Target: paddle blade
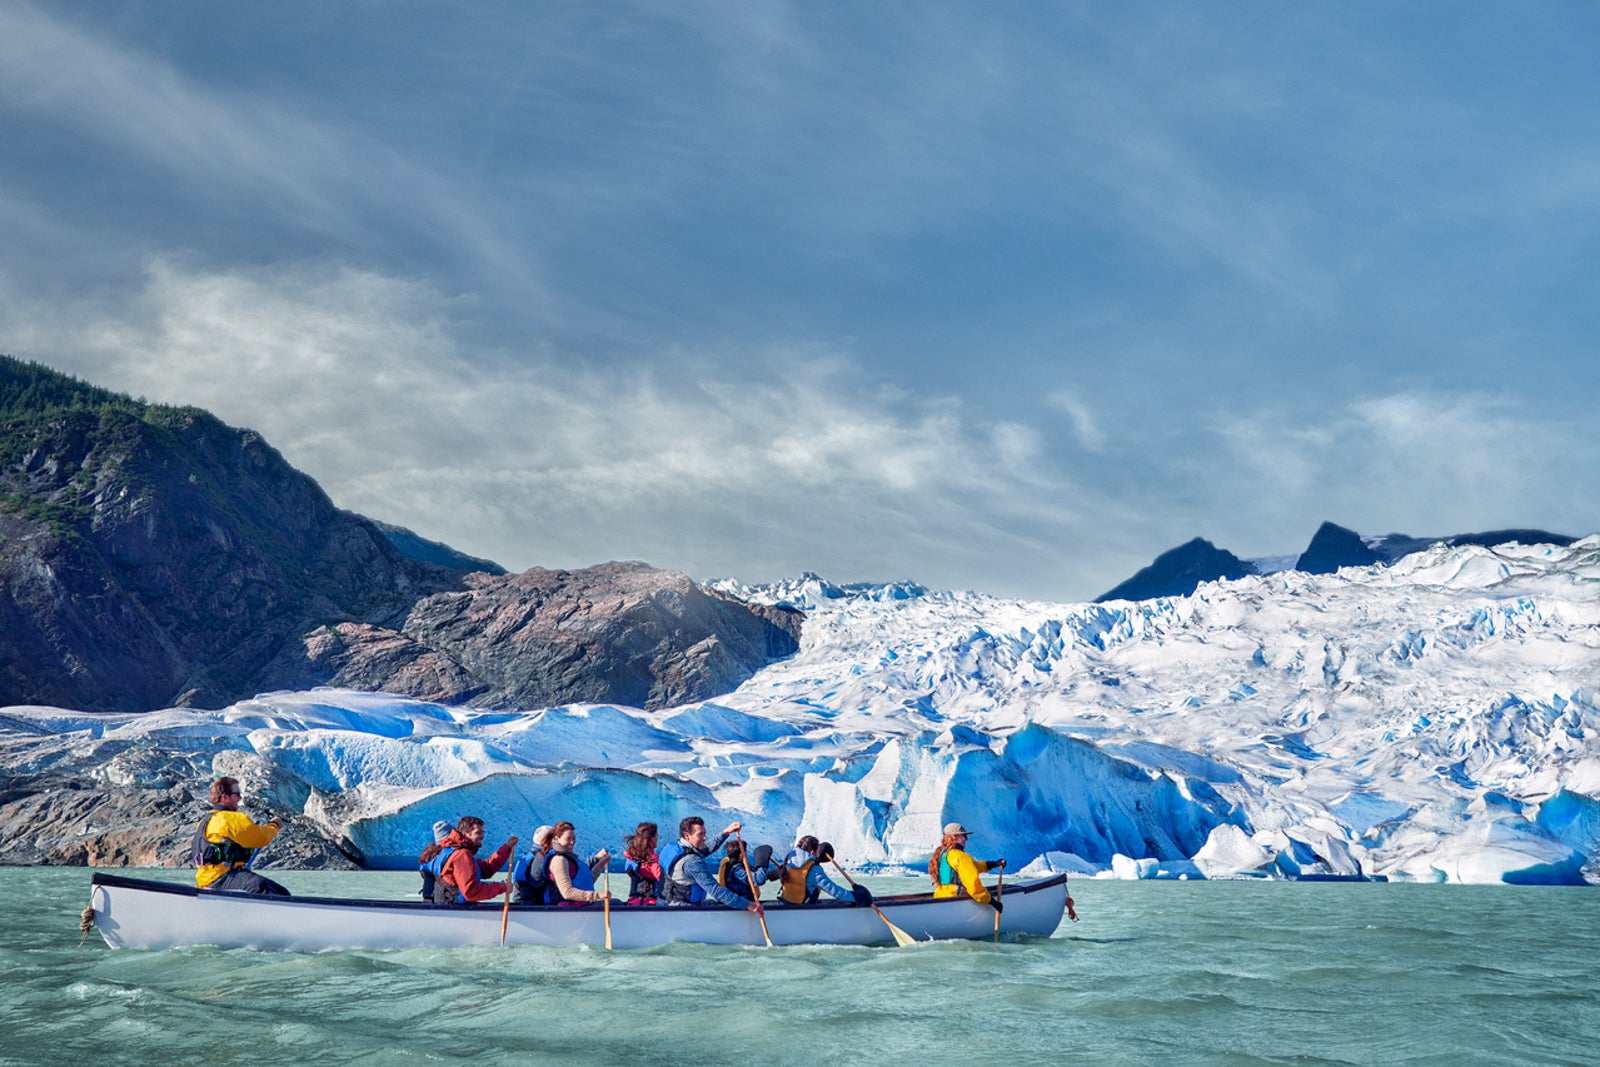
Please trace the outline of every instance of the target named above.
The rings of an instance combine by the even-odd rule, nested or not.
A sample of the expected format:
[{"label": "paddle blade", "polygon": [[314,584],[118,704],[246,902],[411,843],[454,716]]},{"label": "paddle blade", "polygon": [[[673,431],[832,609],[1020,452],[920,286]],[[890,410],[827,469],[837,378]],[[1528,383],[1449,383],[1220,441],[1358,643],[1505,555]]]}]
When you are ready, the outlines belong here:
[{"label": "paddle blade", "polygon": [[887,922],[896,943],[898,947],[906,947],[915,943],[915,939],[905,931],[891,922]]}]

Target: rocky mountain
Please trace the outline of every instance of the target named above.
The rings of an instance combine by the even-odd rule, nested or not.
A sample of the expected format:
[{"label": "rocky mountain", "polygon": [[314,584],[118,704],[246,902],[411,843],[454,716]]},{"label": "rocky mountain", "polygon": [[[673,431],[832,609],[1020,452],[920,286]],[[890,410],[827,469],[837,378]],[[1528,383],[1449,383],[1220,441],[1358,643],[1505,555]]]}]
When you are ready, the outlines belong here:
[{"label": "rocky mountain", "polygon": [[434,564],[448,569],[502,575],[507,573],[506,569],[494,561],[463,553],[446,544],[424,538],[407,528],[373,519],[374,524],[405,558],[421,562]]},{"label": "rocky mountain", "polygon": [[1293,569],[1311,574],[1332,574],[1347,566],[1369,566],[1380,561],[1380,556],[1369,547],[1355,531],[1325,521],[1317,530],[1307,548],[1299,557]]},{"label": "rocky mountain", "polygon": [[269,689],[330,684],[456,702],[534,706],[603,699],[656,707],[730,690],[756,669],[798,647],[799,612],[752,605],[638,563],[507,576],[496,567],[336,507],[312,479],[290,466],[259,434],[227,426],[204,410],[150,405],[42,368],[0,356],[0,705],[41,704],[94,711],[139,711],[172,706],[220,707]]},{"label": "rocky mountain", "polygon": [[1184,596],[1193,592],[1201,582],[1222,578],[1237,579],[1256,572],[1249,563],[1199,537],[1161,554],[1149,565],[1101,596],[1098,600],[1140,600],[1166,596]]},{"label": "rocky mountain", "polygon": [[1492,547],[1509,543],[1571,545],[1576,538],[1535,529],[1509,529],[1428,538],[1396,533],[1367,538],[1350,529],[1324,521],[1304,551],[1287,559],[1244,559],[1199,538],[1161,554],[1153,563],[1097,598],[1096,603],[1118,600],[1141,600],[1191,594],[1201,582],[1238,578],[1288,569],[1313,574],[1333,574],[1343,567],[1393,564],[1401,558],[1434,545]]}]

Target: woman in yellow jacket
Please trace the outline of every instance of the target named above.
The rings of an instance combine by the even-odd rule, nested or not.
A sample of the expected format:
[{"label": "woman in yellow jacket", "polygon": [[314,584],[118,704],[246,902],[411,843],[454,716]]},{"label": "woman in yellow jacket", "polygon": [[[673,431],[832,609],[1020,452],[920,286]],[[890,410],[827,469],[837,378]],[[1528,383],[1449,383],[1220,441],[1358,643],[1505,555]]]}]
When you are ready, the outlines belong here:
[{"label": "woman in yellow jacket", "polygon": [[275,895],[290,895],[283,886],[248,869],[252,854],[272,841],[282,827],[282,821],[276,817],[266,824],[257,824],[247,815],[238,811],[241,793],[237,779],[223,776],[212,783],[209,798],[214,809],[202,819],[196,831],[191,848],[191,861],[196,868],[196,882],[203,889]]},{"label": "woman in yellow jacket", "polygon": [[937,898],[966,896],[981,904],[990,904],[1000,911],[1000,902],[992,899],[988,890],[979,879],[980,873],[1005,868],[1005,859],[982,861],[971,858],[964,849],[970,833],[959,823],[953,822],[944,825],[942,842],[930,861],[928,869],[935,886],[933,895]]}]

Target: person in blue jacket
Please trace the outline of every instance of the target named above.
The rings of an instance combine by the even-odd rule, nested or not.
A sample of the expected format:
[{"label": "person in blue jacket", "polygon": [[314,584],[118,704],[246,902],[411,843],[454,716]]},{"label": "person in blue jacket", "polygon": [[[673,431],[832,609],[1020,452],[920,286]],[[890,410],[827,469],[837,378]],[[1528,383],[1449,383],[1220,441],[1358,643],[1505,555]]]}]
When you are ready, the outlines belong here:
[{"label": "person in blue jacket", "polygon": [[727,907],[756,912],[764,910],[759,902],[742,899],[717,882],[715,875],[708,866],[707,857],[722,846],[727,837],[741,829],[742,823],[734,822],[712,841],[708,842],[704,820],[695,815],[681,820],[679,839],[661,851],[660,858],[662,873],[660,903],[669,906],[681,906],[701,903],[709,898]]}]

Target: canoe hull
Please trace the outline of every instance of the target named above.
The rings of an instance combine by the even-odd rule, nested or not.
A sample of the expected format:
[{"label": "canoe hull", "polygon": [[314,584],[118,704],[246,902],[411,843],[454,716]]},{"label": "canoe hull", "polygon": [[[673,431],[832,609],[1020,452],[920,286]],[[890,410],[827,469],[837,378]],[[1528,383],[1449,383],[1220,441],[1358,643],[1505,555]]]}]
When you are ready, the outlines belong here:
[{"label": "canoe hull", "polygon": [[[188,886],[95,873],[90,897],[98,930],[112,948],[169,948],[194,945],[310,952],[343,949],[383,950],[500,945],[502,907],[496,901],[474,906],[439,907],[419,902],[357,901],[309,897],[268,897],[222,892],[200,892]],[[719,907],[611,907],[612,944],[617,948],[644,948],[678,941],[735,945],[765,944],[756,915]],[[873,909],[829,903],[795,908],[769,904],[765,913],[774,944],[892,944],[890,929]],[[987,939],[994,934],[994,910],[970,901],[921,897],[884,897],[878,903],[889,920],[918,940]],[[603,945],[606,935],[601,907],[511,907],[505,937],[507,945]],[[1006,886],[1002,934],[1048,936],[1060,923],[1066,902],[1064,876]]]}]

